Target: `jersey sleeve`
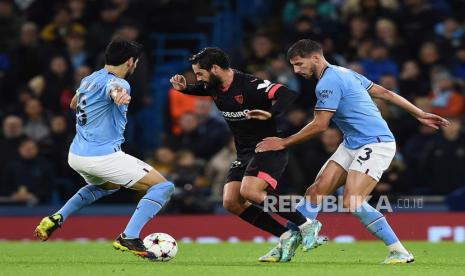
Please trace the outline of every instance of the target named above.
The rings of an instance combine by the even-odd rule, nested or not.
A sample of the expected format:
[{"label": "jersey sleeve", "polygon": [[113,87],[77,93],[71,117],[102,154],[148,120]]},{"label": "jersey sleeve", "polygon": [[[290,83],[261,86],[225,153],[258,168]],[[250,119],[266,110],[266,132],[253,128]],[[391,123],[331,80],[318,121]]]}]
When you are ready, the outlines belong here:
[{"label": "jersey sleeve", "polygon": [[315,111],[327,111],[334,112],[338,109],[340,101],[342,97],[342,86],[341,82],[337,79],[331,78],[327,78],[320,81],[317,85],[315,91],[317,100],[315,107]]},{"label": "jersey sleeve", "polygon": [[211,96],[209,92],[206,90],[204,85],[202,84],[187,84],[186,88],[183,90],[178,92],[184,93],[183,94],[199,96]]},{"label": "jersey sleeve", "polygon": [[279,83],[273,83],[268,80],[262,80],[258,78],[255,78],[250,81],[252,85],[256,87],[256,89],[259,93],[263,93],[266,94],[268,99],[270,100],[274,100],[276,99],[276,95],[279,89],[285,87],[285,86]]},{"label": "jersey sleeve", "polygon": [[356,72],[353,72],[356,78],[359,79],[362,85],[367,91],[371,89],[371,88],[374,84],[375,83],[364,76]]}]

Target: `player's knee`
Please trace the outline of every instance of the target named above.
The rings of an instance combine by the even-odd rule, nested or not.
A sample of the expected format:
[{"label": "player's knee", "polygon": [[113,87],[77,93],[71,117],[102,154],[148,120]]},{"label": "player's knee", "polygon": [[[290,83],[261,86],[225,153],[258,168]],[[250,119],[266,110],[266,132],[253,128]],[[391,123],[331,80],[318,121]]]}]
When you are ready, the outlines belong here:
[{"label": "player's knee", "polygon": [[260,193],[250,187],[248,187],[245,185],[243,186],[241,186],[240,192],[241,196],[248,200],[248,201],[259,204],[261,203],[260,197]]},{"label": "player's knee", "polygon": [[171,196],[174,192],[175,191],[175,187],[173,183],[168,181],[166,181],[153,186],[148,190],[155,190],[157,194],[160,194],[160,198],[163,202],[162,201],[163,204],[170,200]]},{"label": "player's knee", "polygon": [[242,203],[238,201],[233,199],[226,198],[224,199],[223,200],[223,207],[228,211],[233,214],[240,214],[243,210],[244,208]]},{"label": "player's knee", "polygon": [[343,196],[343,207],[351,212],[353,212],[356,210],[357,206],[360,206],[363,201],[360,196],[348,195],[347,194]]}]

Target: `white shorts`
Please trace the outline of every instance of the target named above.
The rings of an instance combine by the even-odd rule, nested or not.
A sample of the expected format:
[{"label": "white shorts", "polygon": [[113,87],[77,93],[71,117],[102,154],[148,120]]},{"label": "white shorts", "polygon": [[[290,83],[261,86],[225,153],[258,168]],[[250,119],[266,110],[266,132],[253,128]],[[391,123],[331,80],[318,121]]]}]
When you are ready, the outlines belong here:
[{"label": "white shorts", "polygon": [[368,144],[358,149],[353,150],[345,147],[342,142],[336,151],[325,164],[319,174],[321,173],[328,162],[332,160],[342,166],[346,171],[353,170],[367,174],[377,181],[379,181],[383,173],[389,166],[396,152],[396,142],[382,142],[378,143]]},{"label": "white shorts", "polygon": [[102,156],[80,156],[70,153],[68,157],[68,164],[85,179],[88,184],[99,185],[108,182],[120,185],[128,189],[146,175],[153,167],[138,159],[121,151],[117,152]]}]

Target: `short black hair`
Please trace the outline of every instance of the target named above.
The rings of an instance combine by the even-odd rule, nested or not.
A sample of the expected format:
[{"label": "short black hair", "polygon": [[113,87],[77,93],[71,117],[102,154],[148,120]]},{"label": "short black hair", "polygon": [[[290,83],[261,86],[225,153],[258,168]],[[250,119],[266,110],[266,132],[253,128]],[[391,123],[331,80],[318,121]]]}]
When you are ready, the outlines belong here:
[{"label": "short black hair", "polygon": [[314,41],[310,39],[301,39],[292,45],[288,50],[287,55],[287,59],[289,60],[295,57],[305,57],[313,53],[318,53],[322,55],[323,51],[321,45],[315,41]]},{"label": "short black hair", "polygon": [[201,69],[210,70],[214,64],[215,64],[222,68],[222,69],[226,69],[230,68],[230,63],[228,55],[223,51],[219,48],[215,47],[208,47],[195,54],[188,60],[193,64],[199,64]]},{"label": "short black hair", "polygon": [[105,53],[105,64],[110,65],[117,66],[122,64],[126,62],[129,58],[133,57],[135,61],[138,59],[142,52],[143,46],[135,41],[131,41],[120,38],[116,38],[110,42],[106,48]]}]

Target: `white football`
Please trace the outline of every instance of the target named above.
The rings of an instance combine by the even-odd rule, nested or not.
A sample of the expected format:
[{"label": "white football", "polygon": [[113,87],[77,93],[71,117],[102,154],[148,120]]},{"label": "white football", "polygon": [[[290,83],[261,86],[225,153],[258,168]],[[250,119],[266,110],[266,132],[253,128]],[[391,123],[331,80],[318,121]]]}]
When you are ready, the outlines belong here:
[{"label": "white football", "polygon": [[176,256],[178,249],[176,240],[168,234],[164,233],[153,233],[144,238],[143,242],[148,251],[154,253],[157,258],[157,261],[168,261],[172,259]]}]

